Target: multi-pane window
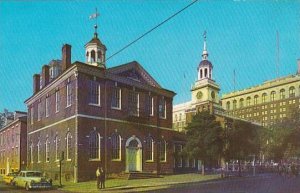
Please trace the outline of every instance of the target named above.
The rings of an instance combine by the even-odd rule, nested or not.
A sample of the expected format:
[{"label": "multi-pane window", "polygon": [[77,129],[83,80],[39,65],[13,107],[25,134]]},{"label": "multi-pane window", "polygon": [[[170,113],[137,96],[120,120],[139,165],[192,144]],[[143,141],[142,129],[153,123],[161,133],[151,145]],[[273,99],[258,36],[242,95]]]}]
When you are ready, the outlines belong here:
[{"label": "multi-pane window", "polygon": [[146,142],[145,150],[146,152],[146,161],[153,161],[153,139],[151,137],[147,137]]},{"label": "multi-pane window", "polygon": [[72,103],[72,89],[71,82],[68,82],[66,87],[67,93],[67,107],[71,105]]},{"label": "multi-pane window", "polygon": [[98,82],[94,81],[90,81],[89,96],[89,103],[93,104],[100,105],[100,84]]},{"label": "multi-pane window", "polygon": [[295,97],[295,87],[293,86],[289,88],[289,97],[292,98],[290,97]]},{"label": "multi-pane window", "polygon": [[45,144],[45,161],[48,162],[50,161],[49,152],[50,152],[49,141],[47,137]]},{"label": "multi-pane window", "polygon": [[33,124],[34,110],[33,105],[30,109],[30,120],[31,124]]},{"label": "multi-pane window", "polygon": [[113,134],[111,138],[112,154],[112,159],[115,160],[120,160],[121,158],[121,136],[116,134],[114,134],[114,136]]},{"label": "multi-pane window", "polygon": [[128,99],[129,99],[128,103],[129,102],[128,106],[129,108],[129,114],[135,116],[139,116],[139,95],[138,93],[134,91],[130,91],[129,94]]},{"label": "multi-pane window", "polygon": [[266,101],[267,95],[268,94],[264,93],[262,95],[262,103],[265,103]]},{"label": "multi-pane window", "polygon": [[60,108],[60,94],[58,89],[55,93],[55,106],[56,112],[59,112]]},{"label": "multi-pane window", "polygon": [[274,91],[272,91],[270,95],[270,101],[274,101],[275,100],[276,92]]},{"label": "multi-pane window", "polygon": [[38,114],[38,121],[40,121],[41,120],[42,114],[41,102],[39,102],[38,105],[38,110],[37,108]]},{"label": "multi-pane window", "polygon": [[235,99],[233,102],[233,110],[235,110],[237,106],[237,101]]},{"label": "multi-pane window", "polygon": [[71,160],[72,152],[72,136],[70,132],[68,132],[66,138],[66,149],[67,161],[70,161]]},{"label": "multi-pane window", "polygon": [[30,163],[33,163],[33,142],[31,142],[30,147],[30,152],[29,157],[30,155]]},{"label": "multi-pane window", "polygon": [[159,117],[162,118],[166,118],[166,101],[164,97],[161,97],[159,100]]},{"label": "multi-pane window", "polygon": [[285,91],[286,90],[282,89],[280,91],[280,99],[285,99]]},{"label": "multi-pane window", "polygon": [[254,105],[257,105],[258,103],[258,95],[255,95],[254,98]]},{"label": "multi-pane window", "polygon": [[49,97],[46,97],[45,104],[45,116],[48,117],[49,115],[49,107],[50,109],[49,101]]},{"label": "multi-pane window", "polygon": [[226,109],[229,110],[230,110],[230,104],[229,100],[226,104]]},{"label": "multi-pane window", "polygon": [[111,106],[112,108],[121,109],[121,89],[117,87],[116,87],[112,89],[112,97]]},{"label": "multi-pane window", "polygon": [[147,112],[149,116],[153,116],[154,114],[153,106],[153,102],[154,98],[153,97],[149,95],[150,96],[146,96],[146,112]]},{"label": "multi-pane window", "polygon": [[99,160],[100,158],[100,134],[98,132],[94,131],[93,130],[90,134],[89,139],[89,158],[91,159],[95,159]]},{"label": "multi-pane window", "polygon": [[37,144],[37,158],[39,164],[40,161],[40,139]]},{"label": "multi-pane window", "polygon": [[244,98],[240,99],[240,108],[243,108],[244,106],[244,99],[242,99]]},{"label": "multi-pane window", "polygon": [[56,137],[55,135],[55,160],[58,161],[59,161],[60,158],[59,153],[60,140],[57,135]]},{"label": "multi-pane window", "polygon": [[246,102],[246,106],[250,106],[251,104],[251,98],[249,97],[247,97]]},{"label": "multi-pane window", "polygon": [[160,152],[160,160],[161,162],[165,162],[166,160],[166,141],[165,140],[161,140],[160,143],[160,150],[159,148]]}]

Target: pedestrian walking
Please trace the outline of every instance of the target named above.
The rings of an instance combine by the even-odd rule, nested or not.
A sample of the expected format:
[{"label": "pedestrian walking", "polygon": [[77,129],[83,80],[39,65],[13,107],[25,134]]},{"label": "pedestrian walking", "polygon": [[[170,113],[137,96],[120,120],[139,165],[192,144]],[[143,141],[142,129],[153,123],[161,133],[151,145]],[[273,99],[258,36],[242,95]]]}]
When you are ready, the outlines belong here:
[{"label": "pedestrian walking", "polygon": [[103,189],[101,188],[105,189],[105,172],[101,166],[100,171],[100,189]]},{"label": "pedestrian walking", "polygon": [[100,185],[99,187],[100,184],[100,180],[101,182],[100,178],[101,174],[100,172],[100,168],[98,166],[96,172],[97,184],[97,188],[100,189]]}]

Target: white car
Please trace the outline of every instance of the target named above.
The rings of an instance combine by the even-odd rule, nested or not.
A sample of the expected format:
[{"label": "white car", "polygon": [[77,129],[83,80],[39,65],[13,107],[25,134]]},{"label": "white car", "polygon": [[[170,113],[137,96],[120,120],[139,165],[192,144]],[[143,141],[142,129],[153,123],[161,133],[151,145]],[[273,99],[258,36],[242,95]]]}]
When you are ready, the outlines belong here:
[{"label": "white car", "polygon": [[45,177],[43,177],[42,172],[38,171],[21,171],[18,176],[16,176],[13,180],[12,184],[19,187],[23,187],[27,190],[34,189],[45,189],[52,188],[52,180]]}]

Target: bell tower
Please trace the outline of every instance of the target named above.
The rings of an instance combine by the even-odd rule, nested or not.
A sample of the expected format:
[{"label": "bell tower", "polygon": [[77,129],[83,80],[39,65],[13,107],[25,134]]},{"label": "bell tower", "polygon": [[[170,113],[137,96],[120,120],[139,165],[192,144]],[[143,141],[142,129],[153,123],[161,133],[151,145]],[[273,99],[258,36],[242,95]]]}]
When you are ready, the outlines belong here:
[{"label": "bell tower", "polygon": [[93,38],[85,45],[85,49],[86,63],[93,66],[97,66],[101,68],[106,68],[105,62],[106,58],[105,59],[106,53],[106,46],[103,44],[102,43],[98,37],[97,29],[98,27],[97,22],[97,18],[99,15],[96,8],[96,13],[92,14],[90,17],[90,19],[96,19],[96,21],[94,27],[95,30]]},{"label": "bell tower", "polygon": [[192,93],[192,105],[198,110],[196,111],[208,110],[212,112],[215,106],[219,104],[219,90],[220,90],[219,86],[213,79],[212,74],[213,70],[213,66],[212,64],[208,59],[208,55],[206,37],[206,30],[203,35],[204,42],[203,43],[202,59],[198,66],[197,71],[197,80],[192,87],[191,91]]}]

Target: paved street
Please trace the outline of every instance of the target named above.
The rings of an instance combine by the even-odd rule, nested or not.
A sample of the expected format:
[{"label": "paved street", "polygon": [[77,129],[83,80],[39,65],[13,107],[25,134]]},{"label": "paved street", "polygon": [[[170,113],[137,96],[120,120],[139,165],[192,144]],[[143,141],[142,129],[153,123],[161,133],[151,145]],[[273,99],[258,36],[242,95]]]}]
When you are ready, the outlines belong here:
[{"label": "paved street", "polygon": [[296,177],[285,177],[279,176],[275,174],[267,174],[265,175],[254,178],[254,177],[235,178],[223,180],[209,182],[203,183],[195,183],[191,184],[179,185],[172,186],[167,189],[164,189],[152,191],[147,192],[155,192],[174,193],[178,192],[179,193],[185,192],[192,193],[300,193],[300,177],[294,178]]}]

